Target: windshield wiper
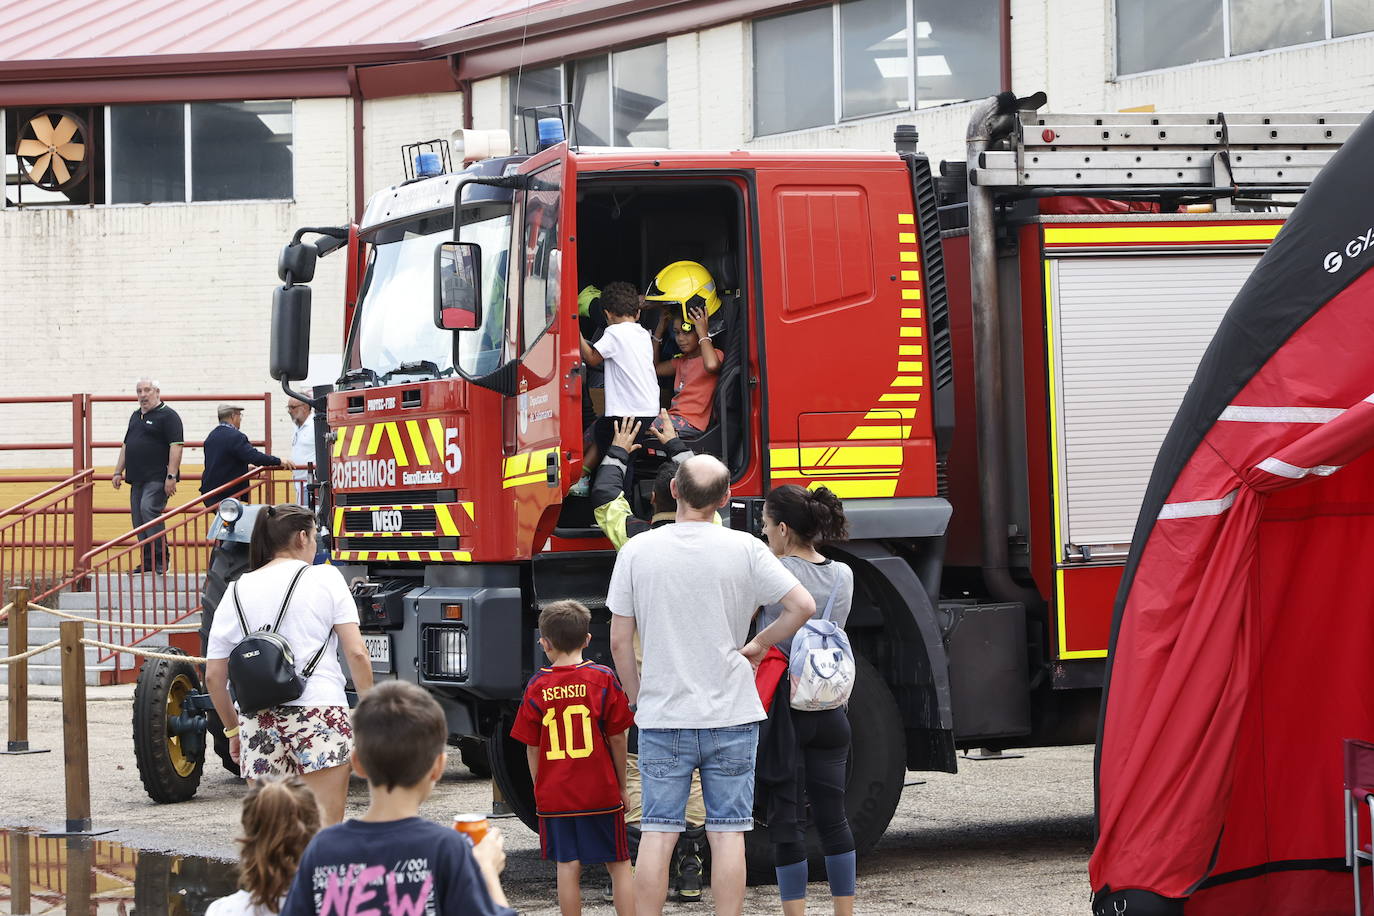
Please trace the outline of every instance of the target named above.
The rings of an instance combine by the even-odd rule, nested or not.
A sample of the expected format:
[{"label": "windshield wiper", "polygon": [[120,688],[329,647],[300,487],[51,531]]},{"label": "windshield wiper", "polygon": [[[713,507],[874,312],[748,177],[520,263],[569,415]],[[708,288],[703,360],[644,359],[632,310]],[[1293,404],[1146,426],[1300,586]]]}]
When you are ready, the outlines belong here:
[{"label": "windshield wiper", "polygon": [[385,384],[394,376],[417,376],[422,375],[426,378],[432,379],[440,377],[440,372],[436,363],[429,360],[418,360],[405,362],[383,374],[380,379],[379,384]]},{"label": "windshield wiper", "polygon": [[366,367],[359,367],[345,371],[337,383],[341,388],[346,389],[361,387],[373,387],[379,384],[378,377],[375,371]]}]

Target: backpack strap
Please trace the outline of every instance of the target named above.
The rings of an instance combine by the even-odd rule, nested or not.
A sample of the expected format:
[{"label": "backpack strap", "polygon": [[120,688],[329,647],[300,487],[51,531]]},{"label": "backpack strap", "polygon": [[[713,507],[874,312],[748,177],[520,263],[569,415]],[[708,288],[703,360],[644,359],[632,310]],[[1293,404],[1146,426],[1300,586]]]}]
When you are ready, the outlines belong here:
[{"label": "backpack strap", "polygon": [[281,626],[289,606],[290,601],[299,582],[307,568],[309,568],[310,564],[305,564],[299,569],[290,582],[278,614],[272,627],[270,632],[279,632]]},{"label": "backpack strap", "polygon": [[234,595],[232,595],[238,619],[245,638],[249,633],[247,621],[240,602],[237,588],[238,580],[235,580],[230,586]]},{"label": "backpack strap", "polygon": [[302,676],[308,679],[322,660],[326,650],[329,646],[334,636],[332,628],[325,641],[303,671]]},{"label": "backpack strap", "polygon": [[830,621],[834,604],[838,593],[839,581],[839,575],[837,571],[835,573],[835,580],[830,594],[820,619]]}]

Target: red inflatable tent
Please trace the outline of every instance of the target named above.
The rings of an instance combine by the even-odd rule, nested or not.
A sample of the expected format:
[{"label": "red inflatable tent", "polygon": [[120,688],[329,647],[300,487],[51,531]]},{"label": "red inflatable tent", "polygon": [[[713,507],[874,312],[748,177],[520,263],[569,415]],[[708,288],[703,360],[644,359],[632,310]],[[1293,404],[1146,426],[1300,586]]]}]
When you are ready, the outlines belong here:
[{"label": "red inflatable tent", "polygon": [[1341,738],[1374,738],[1374,271],[1374,120],[1367,118],[1318,176],[1229,309],[1200,366],[1156,462],[1115,610],[1108,681],[1097,751],[1097,842],[1090,866],[1095,914],[1332,914],[1353,912],[1350,875],[1343,867]]}]

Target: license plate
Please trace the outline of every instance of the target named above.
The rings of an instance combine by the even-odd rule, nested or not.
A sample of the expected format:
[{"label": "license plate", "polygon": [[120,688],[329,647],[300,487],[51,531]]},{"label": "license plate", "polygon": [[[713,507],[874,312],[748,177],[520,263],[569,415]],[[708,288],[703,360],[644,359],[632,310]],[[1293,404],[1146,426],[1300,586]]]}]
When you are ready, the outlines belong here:
[{"label": "license plate", "polygon": [[363,640],[367,649],[373,670],[388,673],[392,672],[391,636],[387,634],[373,635],[363,634]]}]

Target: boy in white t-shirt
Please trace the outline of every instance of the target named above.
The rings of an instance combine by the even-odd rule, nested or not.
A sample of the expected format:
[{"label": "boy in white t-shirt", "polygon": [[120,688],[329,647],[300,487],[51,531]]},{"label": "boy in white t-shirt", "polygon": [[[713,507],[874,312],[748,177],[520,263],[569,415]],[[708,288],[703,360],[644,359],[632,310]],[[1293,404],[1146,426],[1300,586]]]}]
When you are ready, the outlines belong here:
[{"label": "boy in white t-shirt", "polygon": [[614,418],[639,417],[643,429],[647,430],[657,416],[660,408],[660,391],[655,367],[652,337],[639,323],[641,303],[635,288],[627,282],[617,281],[606,285],[599,300],[606,316],[607,328],[594,345],[584,338],[580,339],[581,356],[588,366],[605,366],[605,415],[593,423],[589,442],[584,449],[583,476],[569,492],[574,496],[586,496],[589,490],[591,474],[595,471],[614,434]]}]

